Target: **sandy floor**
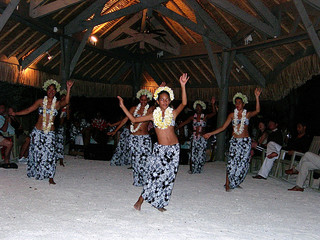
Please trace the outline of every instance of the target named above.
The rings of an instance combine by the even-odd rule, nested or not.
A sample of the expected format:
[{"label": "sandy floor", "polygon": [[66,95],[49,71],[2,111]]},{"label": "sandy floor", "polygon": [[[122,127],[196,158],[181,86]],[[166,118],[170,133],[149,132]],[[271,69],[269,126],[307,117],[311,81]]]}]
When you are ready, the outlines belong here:
[{"label": "sandy floor", "polygon": [[293,186],[286,182],[270,178],[266,180],[257,180],[248,175],[241,189],[236,189],[228,193],[224,191],[225,167],[223,162],[207,163],[203,174],[191,175],[187,173],[188,167],[184,165],[180,166],[173,193],[167,212],[161,213],[147,203],[143,203],[141,213],[132,208],[142,189],[132,186],[132,172],[125,167],[110,167],[109,162],[99,161],[91,161],[67,156],[65,168],[58,166],[55,180],[58,184],[49,186],[48,181],[37,181],[26,177],[25,165],[20,164],[18,170],[12,170],[0,169],[0,239],[33,239],[68,239],[86,240],[94,239],[246,239],[320,239],[319,219],[320,215],[320,192],[308,189],[304,192],[288,192],[287,189]]}]

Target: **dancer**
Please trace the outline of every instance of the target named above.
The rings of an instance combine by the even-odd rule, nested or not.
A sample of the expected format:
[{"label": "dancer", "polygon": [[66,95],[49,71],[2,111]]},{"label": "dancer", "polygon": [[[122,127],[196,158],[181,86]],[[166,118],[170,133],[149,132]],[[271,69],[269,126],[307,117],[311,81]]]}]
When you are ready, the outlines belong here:
[{"label": "dancer", "polygon": [[180,78],[180,82],[182,93],[182,103],[174,110],[169,106],[174,97],[173,91],[168,87],[159,87],[154,94],[154,98],[159,106],[151,113],[143,117],[135,118],[126,108],[123,103],[123,99],[118,96],[120,104],[120,106],[130,120],[135,123],[140,122],[153,121],[158,141],[154,146],[152,154],[149,163],[149,170],[146,184],[144,185],[142,193],[133,207],[137,210],[141,210],[141,206],[144,200],[145,200],[160,211],[166,211],[164,207],[168,205],[172,191],[175,178],[178,169],[180,148],[178,140],[174,130],[175,123],[175,119],[187,104],[187,99],[185,86],[189,78],[185,72]]},{"label": "dancer", "polygon": [[178,128],[180,128],[193,121],[193,133],[191,136],[191,154],[190,169],[189,173],[193,174],[196,173],[201,173],[206,160],[206,154],[205,149],[206,151],[207,142],[203,135],[205,133],[206,121],[216,115],[215,100],[213,96],[211,100],[212,108],[212,113],[208,114],[201,113],[206,109],[206,104],[202,101],[198,100],[194,102],[193,107],[196,113],[192,116],[191,116],[185,121],[180,124]]},{"label": "dancer", "polygon": [[21,111],[12,113],[13,116],[26,115],[38,109],[39,113],[39,117],[34,129],[32,130],[27,169],[27,177],[33,177],[40,180],[49,178],[49,184],[55,184],[53,178],[55,174],[56,166],[56,152],[55,154],[56,140],[53,122],[58,113],[58,110],[68,104],[70,99],[70,90],[73,85],[73,81],[67,81],[67,92],[65,100],[57,101],[55,94],[60,91],[60,84],[51,78],[44,83],[43,88],[48,94],[43,99],[39,99],[30,107]]},{"label": "dancer", "polygon": [[[57,162],[59,159],[60,166],[64,166],[63,160],[64,158],[64,139],[65,135],[66,123],[65,119],[69,119],[69,105],[68,105],[64,107],[63,107],[61,111],[59,122],[59,124],[56,135],[56,144]],[[60,92],[60,101],[65,101],[67,91],[65,89]]]},{"label": "dancer", "polygon": [[[152,152],[152,143],[151,138],[148,132],[148,121],[138,123],[132,123],[130,126],[130,133],[129,142],[131,161],[131,165],[133,169],[133,186],[142,186],[146,183],[147,165],[147,161]],[[134,117],[138,117],[145,116],[153,112],[154,107],[149,107],[148,101],[152,100],[152,93],[144,89],[142,89],[137,92],[136,96],[140,102],[137,106],[131,108],[130,112]],[[128,120],[128,117],[125,117],[115,130],[108,134],[113,136]]]},{"label": "dancer", "polygon": [[[116,148],[111,160],[110,163],[111,166],[115,166],[130,165],[130,159],[131,159],[129,142],[130,134],[129,126],[126,124],[122,128],[121,127],[122,131],[120,134],[119,141]],[[122,120],[112,124],[108,124],[109,127],[115,127],[121,124]],[[108,135],[110,135],[109,132]]]},{"label": "dancer", "polygon": [[206,134],[203,136],[207,139],[211,136],[219,133],[225,130],[232,121],[233,127],[233,133],[230,142],[229,154],[227,164],[226,185],[225,183],[226,192],[237,187],[242,183],[246,175],[249,168],[249,164],[251,145],[251,139],[248,132],[249,119],[256,115],[260,112],[260,108],[259,97],[261,93],[261,89],[255,89],[256,107],[255,111],[249,112],[243,107],[248,103],[247,97],[241,93],[235,94],[233,98],[233,102],[235,106],[234,112],[229,114],[224,124],[219,128],[212,132]]}]

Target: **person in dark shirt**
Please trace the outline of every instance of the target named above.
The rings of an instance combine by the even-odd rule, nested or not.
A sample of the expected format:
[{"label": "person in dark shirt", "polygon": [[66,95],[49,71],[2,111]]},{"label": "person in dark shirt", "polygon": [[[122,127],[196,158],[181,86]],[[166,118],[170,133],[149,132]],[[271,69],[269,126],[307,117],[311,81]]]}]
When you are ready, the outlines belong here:
[{"label": "person in dark shirt", "polygon": [[269,120],[268,127],[271,132],[269,133],[266,153],[266,157],[264,160],[263,164],[260,169],[257,175],[252,177],[254,178],[259,179],[267,179],[269,173],[272,168],[274,161],[276,160],[280,153],[283,143],[283,137],[280,129],[278,129],[278,124],[276,120]]},{"label": "person in dark shirt", "polygon": [[307,152],[311,143],[311,139],[306,133],[306,124],[302,121],[297,124],[297,133],[298,133],[297,137],[288,142],[288,144],[286,148],[284,149],[288,151],[286,158],[288,155],[289,159],[293,154],[295,151],[304,153]]}]

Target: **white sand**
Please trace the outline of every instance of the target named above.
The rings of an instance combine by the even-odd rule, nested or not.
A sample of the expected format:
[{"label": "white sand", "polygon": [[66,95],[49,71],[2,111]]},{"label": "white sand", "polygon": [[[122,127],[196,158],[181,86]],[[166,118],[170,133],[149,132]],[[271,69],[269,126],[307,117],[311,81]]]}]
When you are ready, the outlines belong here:
[{"label": "white sand", "polygon": [[270,178],[266,180],[257,180],[248,175],[241,189],[236,189],[228,193],[224,191],[225,167],[223,162],[207,163],[202,174],[193,175],[187,174],[188,166],[180,165],[173,193],[167,212],[161,213],[147,203],[143,203],[141,212],[134,210],[133,206],[142,189],[132,186],[132,172],[125,167],[109,167],[110,162],[85,160],[67,156],[65,168],[58,166],[55,179],[57,186],[49,185],[47,181],[38,181],[26,177],[25,165],[20,164],[18,170],[12,170],[0,169],[0,239],[42,239],[68,240],[109,239],[261,239],[320,239],[320,192],[308,189],[303,192],[290,192],[286,190],[293,186],[286,182]]}]

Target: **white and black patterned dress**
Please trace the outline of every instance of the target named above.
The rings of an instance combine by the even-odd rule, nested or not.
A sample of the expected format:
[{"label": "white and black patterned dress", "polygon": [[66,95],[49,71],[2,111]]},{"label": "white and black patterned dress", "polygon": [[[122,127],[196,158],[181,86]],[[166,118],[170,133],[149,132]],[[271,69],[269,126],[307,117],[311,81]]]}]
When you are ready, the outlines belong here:
[{"label": "white and black patterned dress", "polygon": [[[249,164],[251,147],[251,139],[250,137],[240,138],[236,138],[232,137],[230,141],[229,153],[228,157],[227,166],[227,172],[229,181],[229,185],[231,189],[238,187],[244,180],[247,174],[249,168]],[[247,118],[244,124],[248,125],[249,124],[249,120]],[[238,124],[240,122],[240,118],[239,120]]]},{"label": "white and black patterned dress", "polygon": [[191,146],[192,144],[191,151],[191,173],[201,173],[206,160],[206,152],[205,152],[207,145],[207,140],[203,137],[199,135],[197,137],[196,132],[197,128],[200,128],[198,133],[202,133],[202,128],[206,128],[206,122],[202,119],[204,119],[204,114],[201,114],[200,119],[200,121],[197,121],[197,114],[194,115],[193,126],[193,133],[191,136]]},{"label": "white and black patterned dress", "polygon": [[130,136],[130,132],[128,128],[123,128],[122,132],[121,132],[117,146],[110,162],[110,165],[115,166],[130,165],[131,161],[130,151],[129,140]]},{"label": "white and black patterned dress", "polygon": [[[27,167],[27,176],[40,180],[54,177],[56,169],[56,138],[54,130],[47,133],[34,127],[30,135],[31,138],[30,143],[28,160]],[[39,114],[42,114],[43,109],[39,107]],[[55,110],[54,114],[55,116],[59,113]],[[51,109],[47,109],[47,112],[50,113]]]},{"label": "white and black patterned dress", "polygon": [[[64,145],[65,131],[65,127],[64,125],[60,125],[57,130],[56,133],[56,153],[57,155],[56,160],[63,159],[64,159]],[[63,110],[61,113],[60,118],[65,118],[67,115],[66,111],[64,109],[66,109],[66,107],[64,107]]]},{"label": "white and black patterned dress", "polygon": [[179,165],[179,160],[180,148],[179,144],[171,145],[162,145],[155,143],[153,150],[152,155],[149,159],[149,170],[147,178],[147,182],[145,186],[144,184],[142,195],[143,199],[149,203],[156,208],[162,208],[168,205],[170,199]]},{"label": "white and black patterned dress", "polygon": [[144,186],[146,182],[146,176],[148,172],[148,158],[151,156],[152,152],[152,141],[150,135],[132,135],[131,133],[129,143],[131,155],[131,163],[133,170],[133,185],[136,186]]}]

